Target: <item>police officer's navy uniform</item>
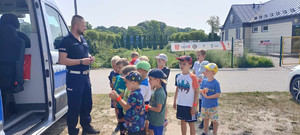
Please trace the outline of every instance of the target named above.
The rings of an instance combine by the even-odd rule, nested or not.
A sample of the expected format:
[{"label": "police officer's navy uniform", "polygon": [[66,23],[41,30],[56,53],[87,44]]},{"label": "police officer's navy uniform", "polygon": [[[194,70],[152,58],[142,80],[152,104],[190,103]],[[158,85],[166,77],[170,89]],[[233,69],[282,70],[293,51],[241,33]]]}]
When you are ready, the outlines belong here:
[{"label": "police officer's navy uniform", "polygon": [[[89,65],[76,65],[74,66],[67,66],[68,74],[67,72],[66,81],[67,89],[68,103],[67,122],[69,134],[78,134],[79,130],[75,128],[78,122],[78,117],[80,114],[80,123],[83,129],[91,127],[90,122],[91,124],[91,118],[90,113],[92,109],[92,104],[91,85],[89,75]],[[59,49],[59,52],[63,52],[67,53],[67,58],[74,59],[81,59],[89,57],[89,47],[86,41],[83,36],[80,36],[81,42],[72,35],[70,32],[61,42]]]}]

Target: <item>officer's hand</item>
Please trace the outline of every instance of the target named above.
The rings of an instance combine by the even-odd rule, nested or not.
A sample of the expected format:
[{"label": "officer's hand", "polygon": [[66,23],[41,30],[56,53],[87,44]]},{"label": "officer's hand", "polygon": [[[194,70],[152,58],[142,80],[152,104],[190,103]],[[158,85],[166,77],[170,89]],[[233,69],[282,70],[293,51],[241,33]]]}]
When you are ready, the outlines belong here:
[{"label": "officer's hand", "polygon": [[91,58],[90,56],[91,63],[94,63],[95,61],[95,57],[93,55]]},{"label": "officer's hand", "polygon": [[83,63],[81,64],[86,65],[90,65],[91,61],[91,59],[89,58],[83,58],[82,61],[83,59]]},{"label": "officer's hand", "polygon": [[117,92],[116,91],[112,91],[109,95],[113,100],[116,100],[119,96]]}]

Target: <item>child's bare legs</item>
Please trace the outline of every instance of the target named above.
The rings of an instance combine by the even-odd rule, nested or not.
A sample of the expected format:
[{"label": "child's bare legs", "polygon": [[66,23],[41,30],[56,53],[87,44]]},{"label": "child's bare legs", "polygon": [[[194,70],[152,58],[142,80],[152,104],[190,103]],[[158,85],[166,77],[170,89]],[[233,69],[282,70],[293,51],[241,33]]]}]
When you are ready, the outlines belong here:
[{"label": "child's bare legs", "polygon": [[209,119],[210,118],[204,118],[204,128],[203,129],[204,133],[208,133]]},{"label": "child's bare legs", "polygon": [[[150,129],[148,130],[150,135],[154,135],[154,131]],[[146,134],[147,135],[147,131]]]},{"label": "child's bare legs", "polygon": [[187,130],[186,121],[185,120],[181,120],[181,129],[182,135],[186,135]]},{"label": "child's bare legs", "polygon": [[[147,120],[145,120],[145,131],[146,135],[147,135],[147,131],[148,132],[150,133],[149,126],[149,121]],[[153,130],[152,131],[153,133]]]},{"label": "child's bare legs", "polygon": [[188,122],[190,129],[190,135],[195,135],[195,131],[196,133],[195,128],[194,122]]},{"label": "child's bare legs", "polygon": [[165,108],[166,108],[165,115],[165,119],[164,126],[167,126],[168,124],[166,120],[167,120],[168,109],[166,105]]},{"label": "child's bare legs", "polygon": [[217,134],[218,126],[218,122],[213,122],[213,134],[216,135]]}]

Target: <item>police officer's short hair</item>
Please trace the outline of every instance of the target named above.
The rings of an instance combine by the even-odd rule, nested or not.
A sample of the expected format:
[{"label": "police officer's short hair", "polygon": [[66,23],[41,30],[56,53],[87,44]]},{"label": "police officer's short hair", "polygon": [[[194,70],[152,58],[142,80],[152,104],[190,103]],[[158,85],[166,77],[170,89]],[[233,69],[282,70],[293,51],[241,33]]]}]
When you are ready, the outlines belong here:
[{"label": "police officer's short hair", "polygon": [[129,60],[128,62],[127,58],[119,58],[121,59],[117,60],[116,65],[123,64],[121,65],[125,66],[129,65]]},{"label": "police officer's short hair", "polygon": [[122,70],[122,74],[128,75],[127,74],[133,71],[137,71],[136,67],[133,65],[129,65],[125,66]]},{"label": "police officer's short hair", "polygon": [[72,17],[71,26],[73,26],[78,22],[82,20],[83,20],[85,19],[81,16],[79,15],[75,15]]}]

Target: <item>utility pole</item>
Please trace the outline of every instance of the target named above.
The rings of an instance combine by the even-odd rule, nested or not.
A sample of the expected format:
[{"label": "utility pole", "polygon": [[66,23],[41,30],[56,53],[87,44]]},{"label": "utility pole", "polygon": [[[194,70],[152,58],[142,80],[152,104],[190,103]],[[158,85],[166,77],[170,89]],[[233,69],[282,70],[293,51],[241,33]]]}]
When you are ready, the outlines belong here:
[{"label": "utility pole", "polygon": [[75,15],[79,14],[77,12],[77,0],[74,0],[74,2],[75,14]]}]

